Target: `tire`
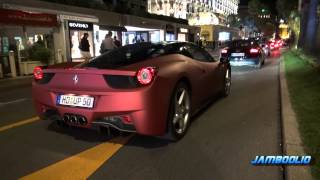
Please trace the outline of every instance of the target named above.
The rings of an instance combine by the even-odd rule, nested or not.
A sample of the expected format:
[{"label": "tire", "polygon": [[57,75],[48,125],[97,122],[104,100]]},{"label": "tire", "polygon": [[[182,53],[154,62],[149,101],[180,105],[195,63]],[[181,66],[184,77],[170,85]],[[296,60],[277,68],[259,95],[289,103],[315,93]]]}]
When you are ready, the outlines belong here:
[{"label": "tire", "polygon": [[177,141],[181,139],[186,133],[188,129],[190,123],[191,109],[191,98],[189,89],[185,83],[181,82],[179,82],[176,86],[172,94],[172,96],[170,100],[170,104],[168,116],[167,120],[168,126],[166,138],[173,141]]},{"label": "tire", "polygon": [[231,70],[229,67],[226,72],[224,78],[224,82],[223,80],[224,84],[223,85],[222,96],[225,97],[229,96],[231,88]]},{"label": "tire", "polygon": [[262,61],[261,63],[260,61],[258,65],[256,65],[256,68],[261,69],[262,65]]}]

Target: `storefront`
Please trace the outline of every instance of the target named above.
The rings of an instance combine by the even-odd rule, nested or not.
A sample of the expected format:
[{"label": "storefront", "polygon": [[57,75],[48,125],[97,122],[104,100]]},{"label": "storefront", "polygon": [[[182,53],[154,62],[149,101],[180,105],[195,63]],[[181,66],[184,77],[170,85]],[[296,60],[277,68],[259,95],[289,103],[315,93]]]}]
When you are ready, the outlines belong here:
[{"label": "storefront", "polygon": [[184,41],[189,41],[189,36],[188,38],[189,30],[190,29],[184,28],[178,28],[178,36],[177,40],[179,41],[186,42]]},{"label": "storefront", "polygon": [[112,33],[112,38],[117,40],[120,41],[121,46],[122,44],[122,34],[126,32],[127,30],[125,27],[121,26],[103,25],[94,25],[94,43],[96,48],[95,49],[95,54],[96,56],[100,55],[100,49],[102,41],[104,40],[106,35],[110,32]]},{"label": "storefront", "polygon": [[90,53],[91,57],[94,57],[95,56],[94,45],[93,24],[88,22],[72,21],[68,21],[68,26],[70,41],[70,47],[71,57],[72,61],[76,61],[75,62],[84,60],[81,54],[80,45],[81,40],[84,36],[84,34],[88,34],[88,40],[90,48]]},{"label": "storefront", "polygon": [[165,40],[168,41],[174,41],[176,40],[175,31],[174,31],[175,29],[173,25],[169,24],[167,24],[166,27],[166,36]]},{"label": "storefront", "polygon": [[125,27],[127,30],[127,32],[123,32],[122,37],[122,45],[132,44],[142,42],[150,42],[155,43],[159,42],[164,41],[164,35],[163,37],[164,31],[160,29],[153,29],[137,27],[129,26],[125,26]]},{"label": "storefront", "polygon": [[7,9],[0,9],[0,62],[2,66],[4,74],[11,74],[10,69],[8,61],[8,55],[9,51],[13,51],[15,55],[16,66],[18,74],[22,75],[26,74],[30,74],[35,66],[43,64],[49,64],[54,58],[54,48],[53,33],[58,26],[57,15],[53,14],[40,13],[26,12],[17,10]]}]

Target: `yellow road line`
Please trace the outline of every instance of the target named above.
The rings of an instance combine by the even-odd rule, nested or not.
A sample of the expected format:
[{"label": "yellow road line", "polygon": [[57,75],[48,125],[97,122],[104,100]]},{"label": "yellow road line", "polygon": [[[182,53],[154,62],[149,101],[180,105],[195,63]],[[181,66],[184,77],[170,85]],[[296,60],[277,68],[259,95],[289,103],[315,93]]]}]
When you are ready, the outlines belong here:
[{"label": "yellow road line", "polygon": [[92,148],[70,157],[66,159],[51,165],[45,168],[28,175],[21,178],[23,180],[33,180],[42,179],[48,180],[71,179],[86,179],[96,171],[101,165],[115,154],[132,136],[127,137],[119,137],[98,145]]},{"label": "yellow road line", "polygon": [[41,120],[38,118],[40,117],[34,117],[24,120],[11,124],[0,127],[0,132],[16,127],[31,123],[37,121]]}]

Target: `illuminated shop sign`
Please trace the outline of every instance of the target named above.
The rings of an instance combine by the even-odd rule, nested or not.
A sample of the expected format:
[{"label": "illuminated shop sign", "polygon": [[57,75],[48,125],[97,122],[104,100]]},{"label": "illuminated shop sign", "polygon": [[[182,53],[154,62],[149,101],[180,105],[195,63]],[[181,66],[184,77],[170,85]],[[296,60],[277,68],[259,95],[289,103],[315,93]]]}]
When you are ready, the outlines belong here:
[{"label": "illuminated shop sign", "polygon": [[188,33],[188,29],[184,28],[180,28],[179,31],[180,29],[180,33]]},{"label": "illuminated shop sign", "polygon": [[53,14],[37,13],[33,13],[15,10],[5,9],[1,9],[0,7],[0,23],[5,24],[27,25],[34,26],[38,26],[51,27],[58,26],[57,17],[58,16]]},{"label": "illuminated shop sign", "polygon": [[83,30],[92,31],[93,29],[93,25],[92,23],[78,22],[70,21],[69,20],[68,25],[70,29]]}]

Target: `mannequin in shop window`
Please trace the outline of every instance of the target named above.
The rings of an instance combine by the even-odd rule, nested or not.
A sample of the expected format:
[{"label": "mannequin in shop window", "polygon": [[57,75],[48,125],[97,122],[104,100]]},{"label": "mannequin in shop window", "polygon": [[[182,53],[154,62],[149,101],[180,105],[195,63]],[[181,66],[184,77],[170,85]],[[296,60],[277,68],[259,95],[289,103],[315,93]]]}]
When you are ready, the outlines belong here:
[{"label": "mannequin in shop window", "polygon": [[107,52],[116,48],[117,46],[115,44],[113,39],[112,38],[112,33],[110,30],[107,35],[106,33],[105,39],[102,42],[100,48],[100,52],[101,54]]},{"label": "mannequin in shop window", "polygon": [[80,42],[79,48],[81,52],[82,57],[86,60],[84,61],[89,61],[90,57],[91,59],[90,49],[90,45],[88,39],[88,35],[89,37],[88,33],[84,33],[83,37]]}]

